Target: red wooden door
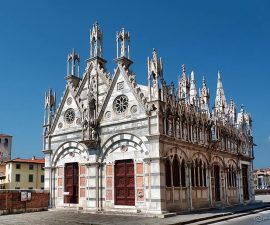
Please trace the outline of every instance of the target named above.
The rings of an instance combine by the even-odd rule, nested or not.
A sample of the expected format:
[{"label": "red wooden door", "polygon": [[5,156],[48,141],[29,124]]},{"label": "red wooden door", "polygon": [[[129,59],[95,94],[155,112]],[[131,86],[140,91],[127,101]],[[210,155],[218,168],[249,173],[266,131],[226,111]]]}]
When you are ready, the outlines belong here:
[{"label": "red wooden door", "polygon": [[121,161],[116,161],[115,166],[115,204],[118,205],[135,205],[135,196],[134,175],[134,165],[133,160],[119,160]]},{"label": "red wooden door", "polygon": [[73,203],[77,204],[78,202],[78,163],[69,163],[65,164],[65,192],[67,192],[70,194],[66,195],[65,196],[65,203]]},{"label": "red wooden door", "polygon": [[243,191],[243,196],[244,200],[249,200],[249,196],[248,183],[248,167],[247,165],[243,165],[242,163],[242,175]]}]

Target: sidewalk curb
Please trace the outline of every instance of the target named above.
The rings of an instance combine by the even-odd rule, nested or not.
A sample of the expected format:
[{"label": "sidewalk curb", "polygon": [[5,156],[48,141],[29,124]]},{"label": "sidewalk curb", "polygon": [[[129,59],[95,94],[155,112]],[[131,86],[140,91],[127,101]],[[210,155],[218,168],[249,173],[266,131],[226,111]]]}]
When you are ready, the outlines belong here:
[{"label": "sidewalk curb", "polygon": [[254,214],[264,211],[270,210],[270,206],[269,205],[267,206],[263,206],[253,210],[252,209],[250,210],[246,209],[242,211],[236,212],[230,212],[222,214],[211,216],[203,218],[194,219],[186,221],[173,223],[167,224],[170,225],[183,225],[187,224],[200,225],[206,225],[224,221],[236,218]]}]

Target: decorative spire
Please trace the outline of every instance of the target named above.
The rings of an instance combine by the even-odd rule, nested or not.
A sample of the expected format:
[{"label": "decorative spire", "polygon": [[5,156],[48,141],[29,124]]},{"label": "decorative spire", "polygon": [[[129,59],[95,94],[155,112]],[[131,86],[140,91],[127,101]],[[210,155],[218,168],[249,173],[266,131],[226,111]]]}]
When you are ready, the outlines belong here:
[{"label": "decorative spire", "polygon": [[102,40],[102,32],[98,23],[96,22],[90,30],[90,58],[94,57],[98,57],[102,58],[103,45]]},{"label": "decorative spire", "polygon": [[[118,32],[116,36],[117,48],[117,58],[121,57],[125,57],[129,59],[130,59],[130,33],[124,30],[126,29],[122,28],[120,32]],[[120,43],[120,56],[119,53],[119,41]]]},{"label": "decorative spire", "polygon": [[207,89],[205,77],[203,75],[202,86],[202,87],[200,91],[198,92],[200,92],[201,102],[202,109],[206,111],[209,111],[209,105],[210,91],[208,87]]},{"label": "decorative spire", "polygon": [[126,29],[122,28],[120,32],[117,32],[116,36],[117,50],[117,58],[115,61],[120,64],[125,66],[127,68],[133,63],[130,59],[130,33],[124,30]]},{"label": "decorative spire", "polygon": [[182,75],[178,77],[178,98],[182,100],[187,100],[187,101],[190,99],[186,98],[189,96],[189,92],[190,84],[189,80],[186,75],[186,69],[184,64],[181,66],[182,70]]},{"label": "decorative spire", "polygon": [[197,99],[197,92],[195,82],[195,78],[194,71],[192,71],[191,74],[190,89],[190,101],[193,105]]},{"label": "decorative spire", "polygon": [[184,64],[182,64],[181,68],[182,66],[182,76],[186,76],[186,69]]},{"label": "decorative spire", "polygon": [[153,47],[153,55],[151,60],[148,56],[148,79],[151,79],[151,75],[153,75],[154,79],[157,79],[159,76],[162,81],[163,77],[163,65],[162,58],[158,59],[157,53],[155,49]]},{"label": "decorative spire", "polygon": [[202,86],[204,88],[206,88],[206,84],[205,77],[203,75]]},{"label": "decorative spire", "polygon": [[44,109],[45,107],[44,118],[44,126],[50,126],[52,122],[52,119],[54,115],[56,108],[56,95],[55,91],[54,94],[51,88],[47,91],[49,92],[45,92],[45,96],[44,103],[45,101]]},{"label": "decorative spire", "polygon": [[71,54],[68,54],[67,61],[67,75],[65,78],[67,81],[71,91],[75,91],[75,90],[78,86],[80,79],[79,75],[80,71],[79,72],[80,64],[80,59],[79,55],[75,53],[75,50],[74,47]]},{"label": "decorative spire", "polygon": [[218,72],[217,88],[215,102],[215,108],[216,112],[222,113],[226,113],[227,106],[226,99],[224,92],[223,86],[221,78],[221,75],[219,71]]},{"label": "decorative spire", "polygon": [[[151,60],[148,56],[148,78],[149,94],[149,98],[152,99],[158,99],[159,95],[159,87],[163,80],[163,63],[161,58],[158,59],[157,53],[155,49],[153,49],[153,56]],[[151,78],[153,83],[151,88]]]},{"label": "decorative spire", "polygon": [[233,124],[235,124],[236,120],[236,109],[235,104],[232,97],[230,99],[229,109],[229,113],[228,111],[230,122]]},{"label": "decorative spire", "polygon": [[[78,56],[75,52],[75,50],[74,47],[71,54],[68,54],[67,61],[67,76],[76,76],[76,74],[79,78],[79,69],[80,59],[79,54]],[[76,71],[76,66],[77,68],[77,74]],[[77,61],[77,65],[76,63]]]}]

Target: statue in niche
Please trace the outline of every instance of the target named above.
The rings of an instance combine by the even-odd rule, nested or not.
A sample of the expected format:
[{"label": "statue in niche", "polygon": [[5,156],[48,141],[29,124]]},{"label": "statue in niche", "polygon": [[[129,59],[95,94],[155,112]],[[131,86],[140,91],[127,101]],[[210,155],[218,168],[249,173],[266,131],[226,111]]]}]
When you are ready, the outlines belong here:
[{"label": "statue in niche", "polygon": [[168,134],[169,136],[173,136],[173,133],[172,122],[170,119],[168,122],[169,127],[168,128]]},{"label": "statue in niche", "polygon": [[87,132],[89,129],[89,124],[88,119],[89,121],[87,114],[87,109],[84,109],[82,115],[82,132],[83,140],[85,140],[89,139],[89,132]]},{"label": "statue in niche", "polygon": [[121,45],[120,50],[122,58],[124,55],[125,57],[125,48],[124,41],[121,41]]},{"label": "statue in niche", "polygon": [[154,73],[153,75],[153,97],[156,98],[158,97],[158,92],[159,88],[158,87],[158,82],[157,77]]}]

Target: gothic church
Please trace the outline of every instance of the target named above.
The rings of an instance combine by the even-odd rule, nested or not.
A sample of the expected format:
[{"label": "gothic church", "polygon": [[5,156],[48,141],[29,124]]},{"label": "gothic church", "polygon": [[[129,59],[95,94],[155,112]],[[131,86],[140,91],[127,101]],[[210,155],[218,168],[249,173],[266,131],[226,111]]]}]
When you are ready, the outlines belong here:
[{"label": "gothic church", "polygon": [[79,207],[86,210],[123,211],[159,214],[172,211],[186,211],[194,209],[236,204],[253,201],[254,197],[252,180],[253,142],[251,127],[251,117],[242,106],[240,112],[236,111],[234,100],[226,101],[220,73],[217,76],[217,87],[214,108],[209,107],[210,92],[203,77],[201,89],[197,90],[194,71],[188,75],[183,65],[177,88],[173,84],[167,85],[164,79],[162,59],[158,57],[155,49],[152,58],[148,58],[148,86],[136,84],[135,74],[130,69],[132,62],[130,58],[130,33],[123,29],[116,34],[117,53],[115,73],[111,76],[106,69],[106,61],[103,57],[103,42],[101,28],[96,22],[90,31],[90,57],[87,61],[83,76],[79,76],[80,57],[74,50],[67,57],[67,84],[59,105],[56,110],[56,96],[51,89],[45,95],[45,107],[43,141],[43,152],[45,156],[45,189],[50,190],[50,207]]}]

